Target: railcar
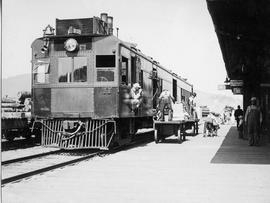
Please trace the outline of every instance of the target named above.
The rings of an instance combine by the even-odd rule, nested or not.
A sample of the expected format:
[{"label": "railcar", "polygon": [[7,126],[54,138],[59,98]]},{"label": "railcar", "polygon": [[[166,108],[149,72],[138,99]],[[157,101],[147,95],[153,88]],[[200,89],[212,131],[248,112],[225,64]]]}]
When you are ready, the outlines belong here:
[{"label": "railcar", "polygon": [[[106,149],[114,145],[121,145],[131,142],[137,130],[141,128],[152,127],[158,96],[163,89],[169,90],[178,101],[185,100],[186,102],[193,91],[193,86],[184,79],[159,64],[150,57],[145,55],[132,43],[125,42],[113,35],[113,18],[104,13],[99,17],[76,19],[56,19],[56,29],[48,25],[43,31],[43,37],[36,39],[32,44],[32,89],[33,101],[32,114],[36,124],[40,124],[41,132],[41,145],[46,146],[52,146],[67,149],[95,148]],[[132,88],[135,84],[139,84],[142,94],[137,106],[133,106]]]}]

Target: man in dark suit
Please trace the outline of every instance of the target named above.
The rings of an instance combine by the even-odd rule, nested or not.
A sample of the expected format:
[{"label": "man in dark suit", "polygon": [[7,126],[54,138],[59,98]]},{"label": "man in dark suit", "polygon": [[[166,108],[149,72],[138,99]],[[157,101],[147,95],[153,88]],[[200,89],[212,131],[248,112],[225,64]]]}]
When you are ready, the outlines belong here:
[{"label": "man in dark suit", "polygon": [[243,116],[243,111],[240,107],[240,105],[237,106],[239,107],[235,110],[234,115],[235,119],[237,122],[237,130],[239,126],[239,122],[240,118],[238,117]]}]

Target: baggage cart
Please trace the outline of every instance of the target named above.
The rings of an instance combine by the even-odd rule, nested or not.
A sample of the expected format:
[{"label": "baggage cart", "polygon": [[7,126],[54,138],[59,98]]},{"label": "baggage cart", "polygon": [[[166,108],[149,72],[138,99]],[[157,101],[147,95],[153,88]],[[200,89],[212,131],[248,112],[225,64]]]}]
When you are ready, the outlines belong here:
[{"label": "baggage cart", "polygon": [[181,120],[161,121],[155,121],[155,119],[153,123],[154,133],[154,138],[156,143],[157,143],[172,135],[173,135],[177,136],[178,142],[181,143],[186,139],[186,130],[194,128],[193,129],[193,135],[197,135],[198,133],[198,119],[189,119],[187,120]]}]

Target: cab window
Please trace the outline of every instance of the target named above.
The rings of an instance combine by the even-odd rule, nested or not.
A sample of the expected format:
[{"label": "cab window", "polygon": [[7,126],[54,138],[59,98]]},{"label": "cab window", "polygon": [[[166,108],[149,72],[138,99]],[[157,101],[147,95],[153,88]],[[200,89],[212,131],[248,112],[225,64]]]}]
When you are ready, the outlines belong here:
[{"label": "cab window", "polygon": [[86,75],[87,77],[87,58],[85,57],[77,57],[75,58],[74,59],[74,63],[73,80],[75,82],[86,82],[87,78]]},{"label": "cab window", "polygon": [[110,82],[114,81],[115,68],[116,64],[115,59],[115,55],[96,55],[96,71],[97,75],[96,81],[101,82]]},{"label": "cab window", "polygon": [[34,76],[34,83],[48,83],[49,81],[50,65],[49,63],[43,63],[35,65],[33,72]]},{"label": "cab window", "polygon": [[87,80],[87,58],[85,57],[68,57],[64,58],[59,58],[58,61],[58,81],[62,83],[63,82],[67,83],[76,82],[86,82]]}]

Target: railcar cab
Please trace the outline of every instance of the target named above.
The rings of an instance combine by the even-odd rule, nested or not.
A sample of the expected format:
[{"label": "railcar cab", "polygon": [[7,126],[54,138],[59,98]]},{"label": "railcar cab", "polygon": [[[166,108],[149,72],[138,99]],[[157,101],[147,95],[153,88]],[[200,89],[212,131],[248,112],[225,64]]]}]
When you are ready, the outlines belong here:
[{"label": "railcar cab", "polygon": [[44,30],[44,36],[34,41],[32,45],[32,88],[34,104],[33,115],[40,117],[51,117],[55,118],[68,117],[74,118],[83,117],[101,118],[104,117],[116,117],[118,114],[117,107],[117,100],[118,72],[117,45],[119,40],[108,32],[105,32],[100,24],[100,18],[95,18],[84,19],[56,20],[56,35],[53,28],[49,26]]}]

